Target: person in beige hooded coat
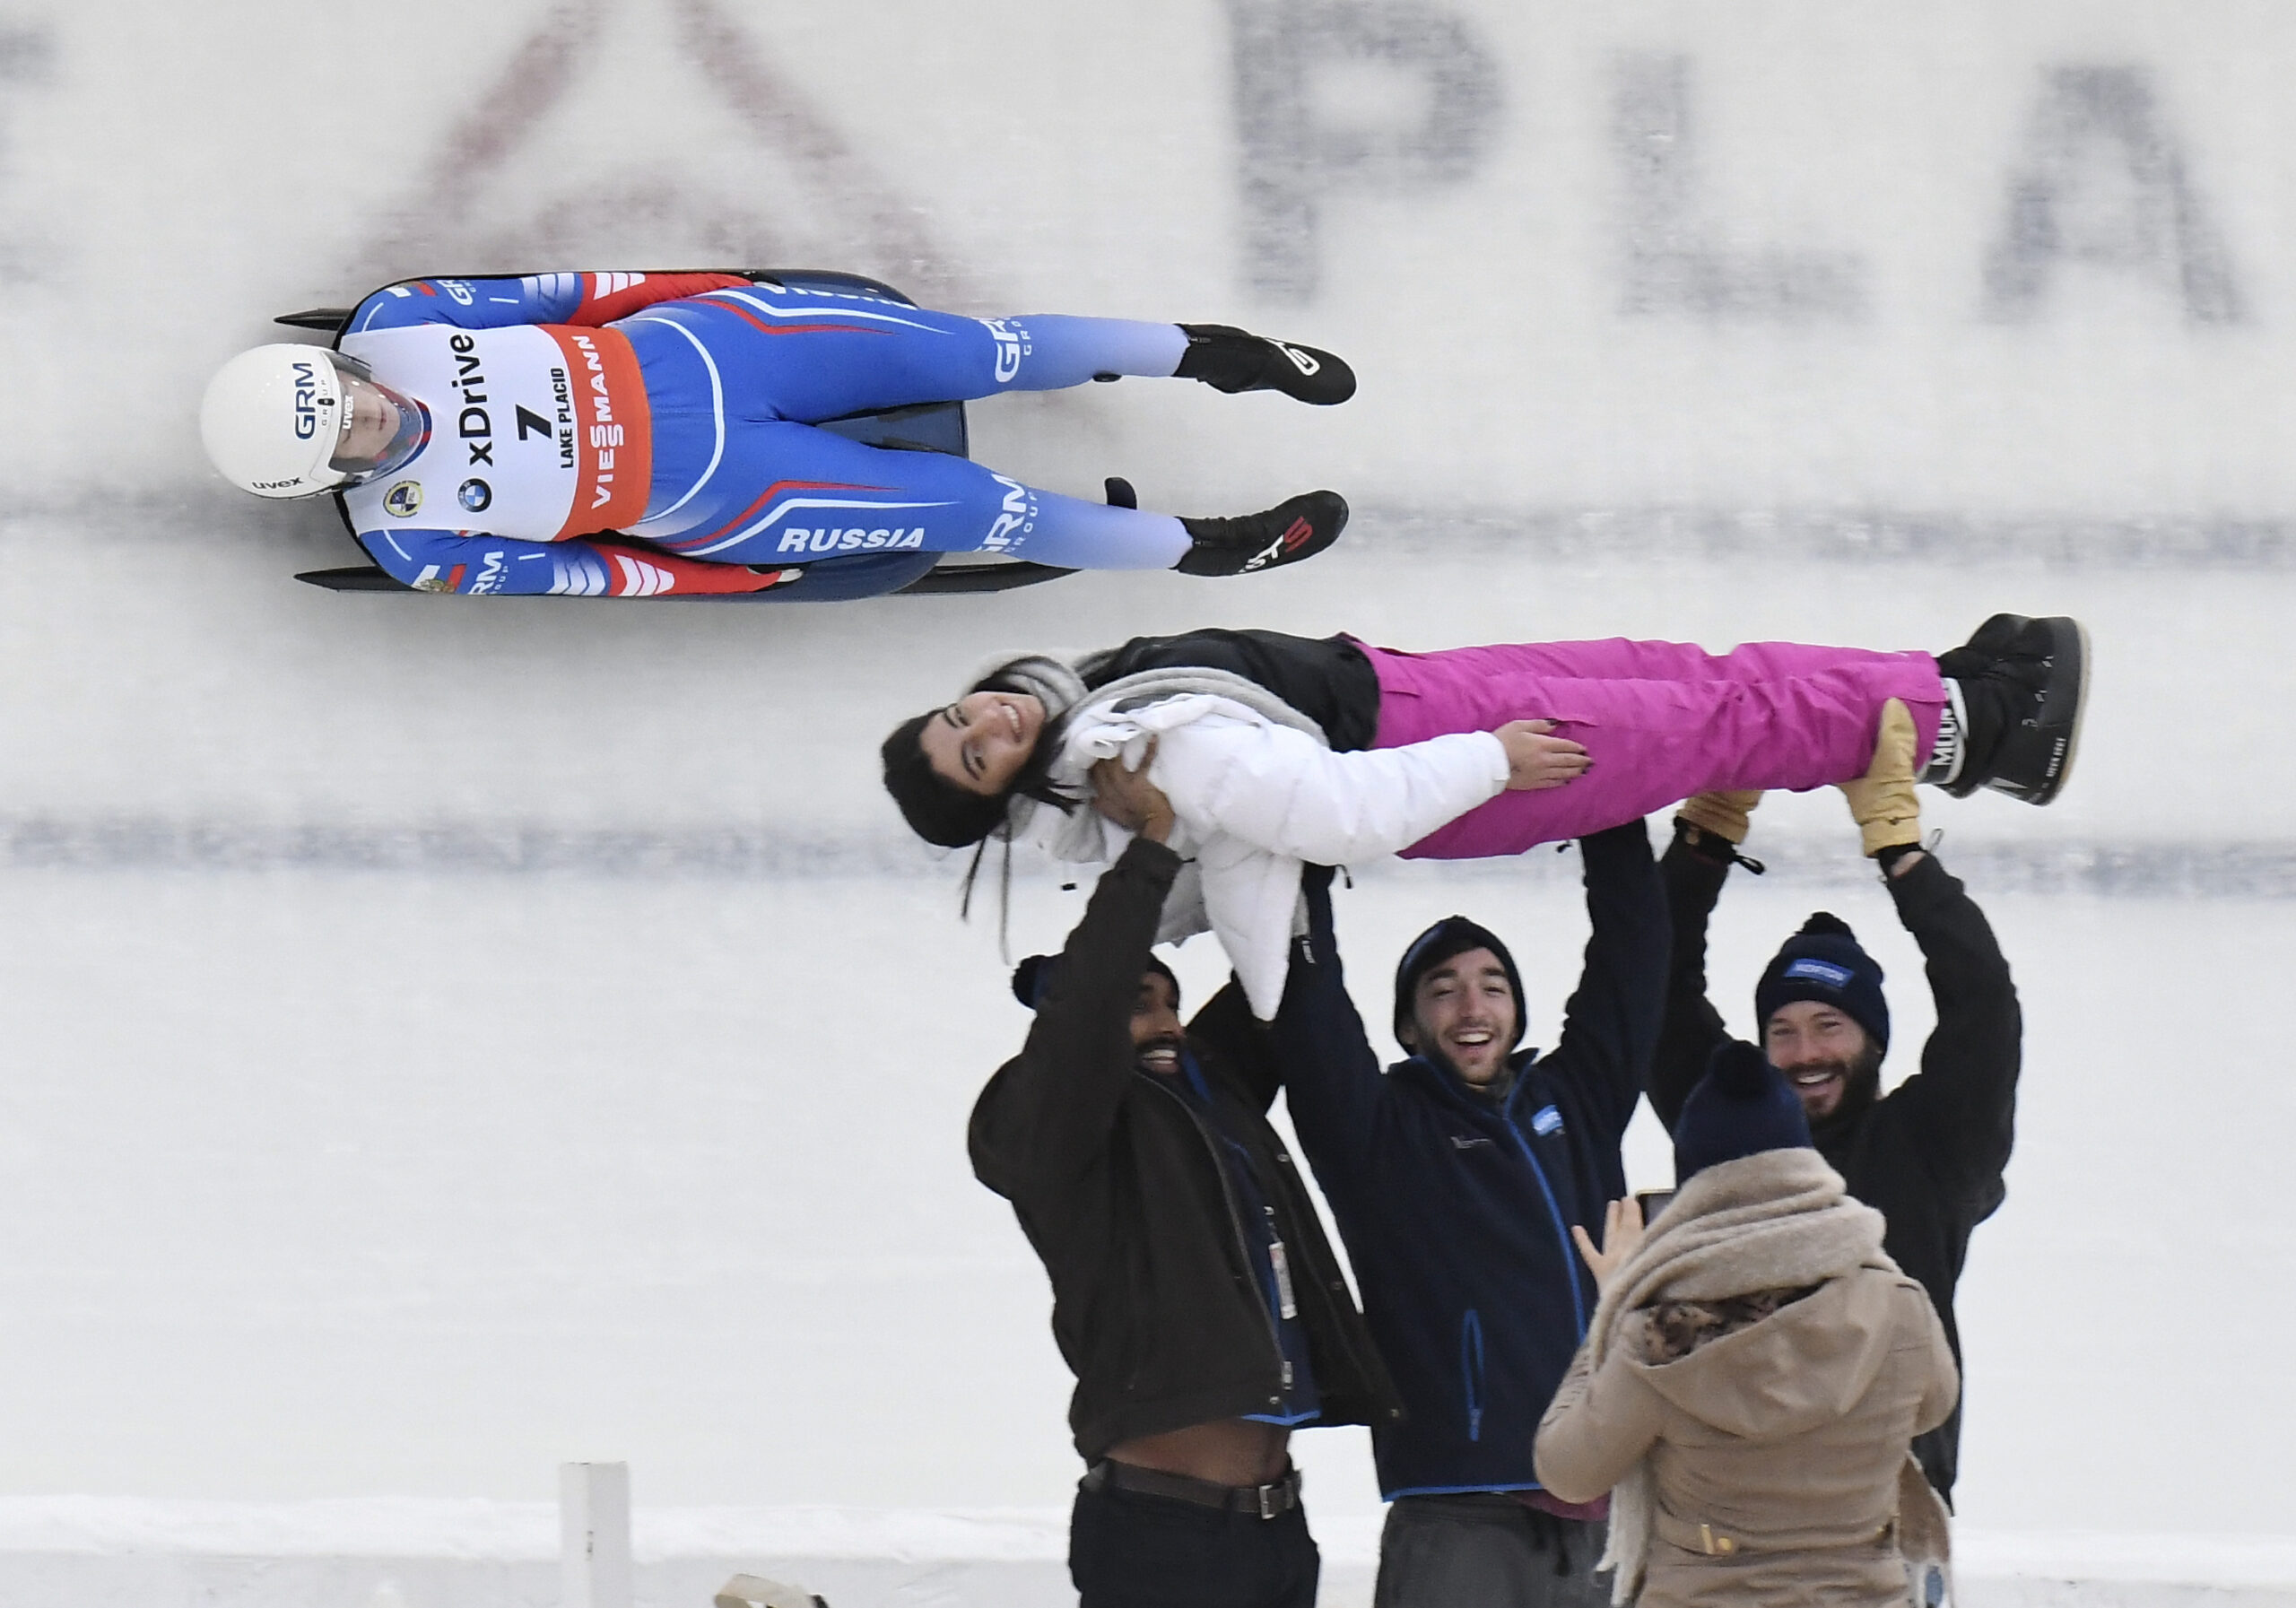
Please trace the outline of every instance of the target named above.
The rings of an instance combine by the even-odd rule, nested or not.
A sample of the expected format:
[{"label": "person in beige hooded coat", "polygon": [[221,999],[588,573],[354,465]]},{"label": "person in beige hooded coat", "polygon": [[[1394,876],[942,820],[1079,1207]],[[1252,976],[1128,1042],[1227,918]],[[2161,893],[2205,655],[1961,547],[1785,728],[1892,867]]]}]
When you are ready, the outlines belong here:
[{"label": "person in beige hooded coat", "polygon": [[1944,1421],[1958,1395],[1958,1374],[1927,1295],[1882,1252],[1882,1217],[1847,1196],[1841,1178],[1813,1150],[1797,1098],[1757,1051],[1726,1045],[1685,1106],[1675,1134],[1678,1192],[1645,1234],[1631,1201],[1614,1204],[1603,1252],[1578,1235],[1603,1291],[1587,1338],[1544,1416],[1535,1444],[1538,1478],[1561,1499],[1581,1502],[1612,1491],[1611,1539],[1603,1567],[1616,1569],[1613,1602],[1657,1608],[1713,1604],[1904,1604],[1909,1583],[1898,1541],[1901,1499],[1925,1505],[1906,1522],[1935,1525],[1935,1500],[1908,1455],[1911,1438]]}]

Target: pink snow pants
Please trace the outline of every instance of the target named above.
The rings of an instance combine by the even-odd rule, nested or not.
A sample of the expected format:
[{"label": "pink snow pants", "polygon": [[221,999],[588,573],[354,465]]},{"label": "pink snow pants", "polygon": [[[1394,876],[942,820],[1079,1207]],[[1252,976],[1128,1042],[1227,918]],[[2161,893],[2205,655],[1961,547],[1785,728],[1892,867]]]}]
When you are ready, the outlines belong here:
[{"label": "pink snow pants", "polygon": [[1945,696],[1935,659],[1924,652],[1887,653],[1779,643],[1746,645],[1718,656],[1690,644],[1613,640],[1483,646],[1417,655],[1358,644],[1372,663],[1381,691],[1375,747],[1397,747],[1448,733],[1489,730],[1518,718],[1554,719],[1557,734],[1581,743],[1593,761],[1588,772],[1557,789],[1503,793],[1402,851],[1405,857],[1471,858],[1518,854],[1536,845],[1578,838],[1649,814],[1702,790],[1809,789],[1861,777],[1871,762],[1882,706],[1892,696],[1905,701],[1917,726],[1918,765],[1935,743]]}]

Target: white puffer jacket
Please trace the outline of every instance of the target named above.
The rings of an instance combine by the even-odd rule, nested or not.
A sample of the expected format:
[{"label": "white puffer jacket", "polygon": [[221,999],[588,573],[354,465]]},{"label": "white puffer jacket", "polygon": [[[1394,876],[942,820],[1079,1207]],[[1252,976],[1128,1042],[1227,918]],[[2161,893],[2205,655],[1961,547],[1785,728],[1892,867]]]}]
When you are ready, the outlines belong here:
[{"label": "white puffer jacket", "polygon": [[[1087,703],[1071,720],[1052,779],[1082,793],[1091,764],[1113,756],[1135,769],[1154,738],[1149,778],[1169,797],[1178,821],[1170,847],[1191,860],[1167,900],[1159,940],[1171,942],[1210,929],[1219,936],[1257,1016],[1271,1020],[1279,1007],[1288,969],[1289,941],[1304,918],[1299,882],[1303,863],[1341,865],[1397,851],[1503,791],[1509,774],[1505,749],[1492,733],[1455,734],[1395,749],[1335,752],[1305,732],[1284,726],[1229,697],[1192,692],[1118,711]],[[1067,862],[1109,864],[1119,855],[1131,835],[1084,803],[1069,814],[1039,804],[1018,826],[1015,837]]]}]

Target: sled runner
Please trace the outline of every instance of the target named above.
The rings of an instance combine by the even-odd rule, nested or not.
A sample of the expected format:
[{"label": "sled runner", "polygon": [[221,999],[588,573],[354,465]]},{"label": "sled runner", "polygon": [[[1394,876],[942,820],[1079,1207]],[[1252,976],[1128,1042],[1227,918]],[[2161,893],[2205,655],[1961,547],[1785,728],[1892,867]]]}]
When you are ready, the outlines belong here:
[{"label": "sled runner", "polygon": [[[860,554],[805,566],[801,578],[766,592],[714,596],[710,601],[841,601],[892,594],[915,595],[1002,592],[1074,574],[1074,569],[970,553],[905,552]],[[908,406],[821,422],[817,427],[878,448],[937,452],[969,457],[969,433],[963,403],[952,401]],[[834,270],[718,270],[793,288],[874,295],[911,306],[912,300],[891,286],[865,276]],[[372,563],[298,573],[296,579],[332,591],[414,594],[415,590]],[[278,316],[275,324],[340,336],[354,309],[318,308]],[[357,535],[341,494],[332,498],[347,530]],[[601,531],[600,537],[617,539],[620,533]]]}]

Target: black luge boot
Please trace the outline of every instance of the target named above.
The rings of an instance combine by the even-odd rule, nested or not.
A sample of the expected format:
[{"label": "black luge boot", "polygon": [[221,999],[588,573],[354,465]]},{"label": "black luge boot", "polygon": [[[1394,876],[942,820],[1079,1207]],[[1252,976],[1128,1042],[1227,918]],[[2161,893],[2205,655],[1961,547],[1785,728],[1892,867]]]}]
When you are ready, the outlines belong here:
[{"label": "black luge boot", "polygon": [[1343,497],[1327,490],[1298,495],[1265,512],[1230,518],[1181,518],[1181,524],[1194,542],[1190,551],[1172,567],[1179,572],[1196,576],[1222,577],[1252,573],[1302,561],[1329,548],[1345,526],[1350,512]]},{"label": "black luge boot", "polygon": [[2085,701],[2089,647],[2086,630],[2070,617],[2030,618],[2004,614],[1987,621],[1968,644],[1938,657],[1941,673],[1958,685],[1959,773],[1943,784],[1951,795],[1964,797],[1984,787],[2039,806],[2052,802],[2068,780],[2075,757]]},{"label": "black luge boot", "polygon": [[1352,368],[1335,355],[1320,350],[1262,337],[1232,326],[1212,325],[1181,325],[1189,340],[1174,377],[1198,380],[1227,394],[1273,389],[1313,405],[1333,405],[1348,400],[1357,388]]}]

